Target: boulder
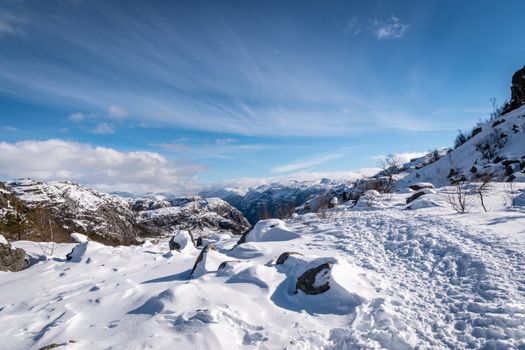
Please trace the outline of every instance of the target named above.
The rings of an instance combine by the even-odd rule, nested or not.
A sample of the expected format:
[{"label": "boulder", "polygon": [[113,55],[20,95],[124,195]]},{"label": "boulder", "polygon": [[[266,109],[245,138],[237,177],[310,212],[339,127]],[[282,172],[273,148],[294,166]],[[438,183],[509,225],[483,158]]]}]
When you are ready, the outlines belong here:
[{"label": "boulder", "polygon": [[314,295],[321,294],[329,290],[330,286],[329,282],[330,278],[331,265],[328,263],[324,263],[314,268],[312,268],[303,273],[297,280],[296,287],[296,293],[299,289],[304,293],[310,295]]},{"label": "boulder", "polygon": [[237,243],[240,244],[247,242],[281,241],[287,241],[301,237],[300,235],[290,230],[282,220],[276,219],[270,219],[266,220],[260,220],[251,231],[246,232]]},{"label": "boulder", "polygon": [[436,192],[432,189],[428,188],[424,188],[416,192],[406,199],[406,204],[408,204],[412,202],[417,199],[426,194],[432,194]]},{"label": "boulder", "polygon": [[7,271],[16,272],[22,270],[28,266],[28,262],[24,249],[16,248],[9,244],[5,238],[0,234],[0,271]]},{"label": "boulder", "polygon": [[415,183],[409,186],[409,188],[415,191],[419,191],[419,190],[427,188],[428,189],[434,189],[434,187],[432,183],[422,182],[418,182],[420,183]]},{"label": "boulder", "polygon": [[73,248],[71,252],[66,255],[66,257],[67,261],[72,262],[78,262],[82,261],[84,255],[87,250],[87,247],[89,242],[87,241],[86,241],[82,243],[79,243]]},{"label": "boulder", "polygon": [[207,264],[207,260],[209,252],[215,250],[215,246],[212,244],[207,244],[202,250],[198,256],[194,264],[190,274],[190,278],[198,277],[208,272]]},{"label": "boulder", "polygon": [[188,247],[195,247],[195,243],[194,239],[192,235],[189,231],[183,230],[182,230],[178,232],[170,239],[169,244],[169,246],[170,250],[174,250],[181,251]]},{"label": "boulder", "polygon": [[302,255],[302,254],[295,252],[284,252],[278,257],[275,264],[277,265],[281,265],[282,264],[288,259],[290,255]]}]

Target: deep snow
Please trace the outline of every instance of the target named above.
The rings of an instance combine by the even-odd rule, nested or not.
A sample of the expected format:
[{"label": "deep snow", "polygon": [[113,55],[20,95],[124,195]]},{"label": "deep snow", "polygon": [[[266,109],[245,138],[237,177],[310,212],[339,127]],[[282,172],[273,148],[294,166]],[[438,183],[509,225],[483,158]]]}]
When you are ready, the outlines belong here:
[{"label": "deep snow", "polygon": [[[268,221],[249,242],[236,246],[238,237],[216,236],[216,250],[210,250],[198,273],[190,280],[189,274],[200,251],[196,249],[169,252],[167,241],[127,247],[109,247],[88,241],[85,252],[73,263],[64,258],[76,244],[59,244],[52,257],[18,273],[0,272],[0,349],[36,349],[52,343],[67,343],[66,349],[141,349],[145,348],[210,349],[258,348],[263,349],[451,349],[481,348],[492,349],[525,348],[525,211],[521,207],[505,208],[507,185],[497,184],[492,196],[487,199],[490,212],[484,213],[476,202],[469,214],[458,215],[447,206],[444,187],[415,201],[432,201],[436,206],[414,210],[405,210],[406,193],[378,197],[354,207],[347,203],[320,215],[308,214],[296,216],[284,223]],[[322,295],[295,293],[297,279],[306,269],[324,262],[332,264],[331,274],[324,276],[332,287]],[[35,256],[43,254],[39,243],[23,241],[13,243]],[[276,265],[276,260],[284,251],[295,252],[283,264]]]}]

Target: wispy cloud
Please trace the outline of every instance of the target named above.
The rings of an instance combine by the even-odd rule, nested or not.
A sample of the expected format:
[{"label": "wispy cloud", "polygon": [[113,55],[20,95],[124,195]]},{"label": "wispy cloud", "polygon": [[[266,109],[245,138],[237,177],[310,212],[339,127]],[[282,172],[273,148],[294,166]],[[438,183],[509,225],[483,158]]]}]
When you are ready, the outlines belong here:
[{"label": "wispy cloud", "polygon": [[18,130],[17,128],[7,125],[0,125],[0,130],[8,132],[17,132]]},{"label": "wispy cloud", "polygon": [[[416,152],[408,151],[410,152],[396,153],[392,155],[396,157],[396,158],[401,164],[408,163],[412,159],[421,157],[428,153],[429,152]],[[388,155],[378,155],[374,156],[371,156],[371,159],[380,162],[386,159]]]},{"label": "wispy cloud", "polygon": [[346,22],[342,31],[346,34],[356,35],[360,33],[362,29],[362,25],[359,21],[357,17],[352,17],[351,19]]},{"label": "wispy cloud", "polygon": [[80,122],[85,120],[89,117],[82,113],[80,112],[76,112],[71,114],[66,118],[70,121],[75,122]]},{"label": "wispy cloud", "polygon": [[115,105],[111,105],[108,109],[108,113],[110,117],[115,118],[123,118],[128,116],[129,114],[127,111],[120,107]]},{"label": "wispy cloud", "polygon": [[0,39],[2,36],[15,35],[19,35],[23,33],[22,25],[26,22],[26,19],[23,17],[15,15],[14,14],[0,9]]},{"label": "wispy cloud", "polygon": [[112,125],[108,123],[101,123],[99,124],[90,130],[91,133],[96,134],[111,134],[115,132],[115,131]]},{"label": "wispy cloud", "polygon": [[238,142],[238,140],[233,138],[219,138],[215,140],[215,143],[218,145],[224,145]]},{"label": "wispy cloud", "polygon": [[288,164],[273,167],[270,171],[277,174],[291,172],[311,168],[333,161],[344,157],[350,152],[351,148],[343,148],[333,152],[318,154],[306,159],[299,160]]},{"label": "wispy cloud", "polygon": [[391,15],[389,19],[385,21],[371,20],[371,24],[373,25],[374,29],[374,33],[378,40],[391,39],[398,39],[403,37],[406,32],[409,28],[409,24],[405,24],[400,21],[395,15]]}]

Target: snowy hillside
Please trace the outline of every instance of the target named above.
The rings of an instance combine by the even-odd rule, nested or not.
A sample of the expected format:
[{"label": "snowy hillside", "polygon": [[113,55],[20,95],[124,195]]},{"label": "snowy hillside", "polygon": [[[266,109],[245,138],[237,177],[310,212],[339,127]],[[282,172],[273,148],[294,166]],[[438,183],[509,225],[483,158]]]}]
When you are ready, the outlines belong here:
[{"label": "snowy hillside", "polygon": [[148,231],[136,224],[135,215],[126,201],[118,197],[103,193],[69,182],[44,182],[25,179],[8,182],[6,187],[30,208],[42,207],[50,210],[53,215],[52,219],[71,232],[77,231],[110,239],[119,242],[136,242],[138,237],[147,235]]},{"label": "snowy hillside", "polygon": [[[509,207],[505,205],[508,192],[505,184],[499,184],[487,199],[488,214],[475,202],[469,214],[458,215],[447,206],[448,187],[432,191],[417,200],[433,206],[416,210],[406,209],[406,199],[412,192],[376,196],[355,206],[341,205],[320,216],[313,214],[299,215],[285,222],[274,220],[260,222],[245,238],[246,242],[236,246],[237,239],[225,239],[215,242],[215,249],[196,249],[187,239],[179,251],[169,251],[167,242],[115,248],[91,242],[70,262],[64,259],[75,244],[60,244],[54,255],[21,272],[0,272],[0,332],[3,347],[10,349],[35,349],[52,344],[66,344],[66,349],[135,349],[150,348],[235,349],[240,348],[285,349],[517,349],[525,347],[525,233],[523,229],[523,207]],[[34,255],[43,254],[37,243],[21,241],[13,244]]]},{"label": "snowy hillside", "polygon": [[525,105],[494,120],[489,121],[474,129],[474,134],[469,140],[440,159],[433,163],[411,172],[399,183],[398,187],[403,187],[410,183],[417,182],[430,182],[437,186],[450,184],[450,180],[464,178],[474,182],[486,174],[491,175],[495,181],[504,181],[525,182]]}]

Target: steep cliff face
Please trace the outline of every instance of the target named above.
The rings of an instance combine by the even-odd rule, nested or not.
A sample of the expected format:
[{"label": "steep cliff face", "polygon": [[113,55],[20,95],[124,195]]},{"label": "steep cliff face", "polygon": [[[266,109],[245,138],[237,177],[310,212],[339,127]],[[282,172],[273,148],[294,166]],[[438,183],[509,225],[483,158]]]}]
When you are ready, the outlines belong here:
[{"label": "steep cliff face", "polygon": [[504,113],[507,113],[518,108],[524,104],[525,104],[525,65],[524,67],[515,72],[512,78],[511,85],[511,98],[508,104],[505,106]]}]

